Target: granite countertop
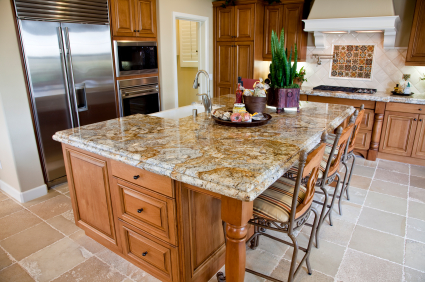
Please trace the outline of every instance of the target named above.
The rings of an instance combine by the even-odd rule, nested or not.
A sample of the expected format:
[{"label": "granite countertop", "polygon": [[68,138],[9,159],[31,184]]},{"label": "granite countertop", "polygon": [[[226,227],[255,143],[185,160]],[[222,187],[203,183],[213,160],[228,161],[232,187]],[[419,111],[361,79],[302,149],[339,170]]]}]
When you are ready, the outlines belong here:
[{"label": "granite countertop", "polygon": [[[302,102],[299,114],[295,109],[288,110],[283,114],[276,115],[274,107],[266,110],[273,117],[267,125],[251,128],[235,128],[218,125],[205,113],[199,114],[195,119],[191,116],[182,118],[177,121],[148,115],[134,115],[58,132],[53,136],[54,140],[64,143],[162,175],[168,176],[176,180],[224,195],[246,201],[252,201],[280,177],[297,160],[301,150],[310,150],[318,144],[323,130],[332,131],[343,121],[354,112],[354,108],[350,106],[308,102]],[[234,94],[214,99],[214,104],[225,105],[230,108],[234,101]]]},{"label": "granite countertop", "polygon": [[316,96],[330,97],[350,99],[363,100],[375,101],[384,102],[394,102],[414,104],[425,104],[425,93],[419,94],[414,94],[410,96],[406,96],[394,95],[389,93],[377,91],[379,92],[372,94],[353,93],[338,91],[311,90],[313,88],[302,87],[301,94],[311,95]]}]

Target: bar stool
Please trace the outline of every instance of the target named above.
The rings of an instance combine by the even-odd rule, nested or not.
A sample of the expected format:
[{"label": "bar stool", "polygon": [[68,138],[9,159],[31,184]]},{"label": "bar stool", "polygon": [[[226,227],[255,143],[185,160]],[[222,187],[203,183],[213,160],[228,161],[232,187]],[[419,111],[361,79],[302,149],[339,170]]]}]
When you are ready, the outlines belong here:
[{"label": "bar stool", "polygon": [[[278,180],[259,196],[254,200],[253,217],[248,223],[254,226],[254,234],[248,239],[246,244],[252,249],[258,248],[260,236],[265,236],[280,242],[294,247],[291,265],[287,281],[292,282],[295,276],[299,271],[305,260],[308,270],[308,274],[312,273],[309,258],[315,229],[319,221],[318,213],[312,205],[315,189],[315,184],[319,177],[320,165],[324,155],[326,146],[324,142],[326,138],[325,132],[322,137],[323,143],[320,145],[309,154],[301,152],[299,160],[298,175],[295,181],[284,177],[282,177]],[[300,247],[294,234],[294,231],[301,228],[307,221],[312,213],[314,213],[315,217],[312,230],[307,248]],[[266,233],[266,230],[272,230],[288,234],[292,242],[286,241]],[[279,280],[247,268],[246,272],[274,281],[279,281]],[[298,249],[306,253],[296,268]],[[218,273],[217,276],[218,281],[226,281],[222,273]],[[308,176],[310,176],[304,187],[301,182]]]}]

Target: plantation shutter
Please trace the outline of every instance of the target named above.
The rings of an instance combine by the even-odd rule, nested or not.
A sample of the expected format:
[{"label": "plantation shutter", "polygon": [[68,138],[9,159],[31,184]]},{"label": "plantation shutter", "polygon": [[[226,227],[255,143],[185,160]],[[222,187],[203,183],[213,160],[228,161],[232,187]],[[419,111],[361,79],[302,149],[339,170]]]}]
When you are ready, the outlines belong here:
[{"label": "plantation shutter", "polygon": [[191,21],[179,20],[180,52],[180,67],[198,67],[198,23]]}]

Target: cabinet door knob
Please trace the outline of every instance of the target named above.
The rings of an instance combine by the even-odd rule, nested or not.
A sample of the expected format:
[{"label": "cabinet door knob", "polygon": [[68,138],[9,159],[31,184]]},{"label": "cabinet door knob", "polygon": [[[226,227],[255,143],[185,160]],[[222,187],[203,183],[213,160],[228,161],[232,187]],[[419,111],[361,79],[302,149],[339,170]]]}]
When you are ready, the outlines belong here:
[{"label": "cabinet door knob", "polygon": [[143,208],[141,208],[136,211],[139,213],[141,213],[143,210]]},{"label": "cabinet door knob", "polygon": [[422,111],[422,108],[419,108],[419,111]]},{"label": "cabinet door knob", "polygon": [[133,178],[136,180],[141,177],[139,175],[135,175]]},{"label": "cabinet door knob", "polygon": [[417,121],[416,117],[415,119],[414,117],[414,121]]},{"label": "cabinet door knob", "polygon": [[422,122],[422,119],[419,119],[420,122]]},{"label": "cabinet door knob", "polygon": [[138,32],[135,30],[133,30],[133,32]]},{"label": "cabinet door knob", "polygon": [[142,253],[142,256],[146,256],[148,254],[147,250],[146,252]]}]

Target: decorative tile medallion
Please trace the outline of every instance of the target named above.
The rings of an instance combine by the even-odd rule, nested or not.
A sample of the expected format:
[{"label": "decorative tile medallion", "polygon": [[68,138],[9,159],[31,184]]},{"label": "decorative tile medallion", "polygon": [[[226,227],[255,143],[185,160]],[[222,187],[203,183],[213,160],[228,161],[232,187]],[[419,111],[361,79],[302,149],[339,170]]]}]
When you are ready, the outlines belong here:
[{"label": "decorative tile medallion", "polygon": [[334,59],[332,60],[330,76],[332,78],[347,78],[352,79],[371,80],[373,58],[375,46],[373,45],[333,45],[333,51]]}]

